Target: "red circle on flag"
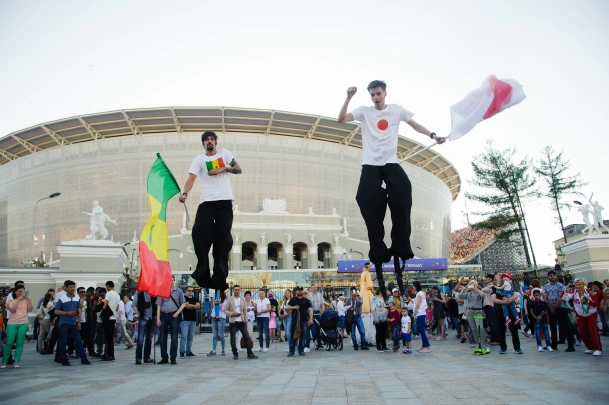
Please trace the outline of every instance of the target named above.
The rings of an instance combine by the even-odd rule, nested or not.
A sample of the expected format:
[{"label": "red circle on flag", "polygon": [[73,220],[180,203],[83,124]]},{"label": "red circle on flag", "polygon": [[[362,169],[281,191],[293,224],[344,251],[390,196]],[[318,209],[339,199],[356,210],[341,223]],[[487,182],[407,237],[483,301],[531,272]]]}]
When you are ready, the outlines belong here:
[{"label": "red circle on flag", "polygon": [[388,127],[388,121],[383,119],[379,121],[378,120],[377,127],[381,130],[386,130]]}]

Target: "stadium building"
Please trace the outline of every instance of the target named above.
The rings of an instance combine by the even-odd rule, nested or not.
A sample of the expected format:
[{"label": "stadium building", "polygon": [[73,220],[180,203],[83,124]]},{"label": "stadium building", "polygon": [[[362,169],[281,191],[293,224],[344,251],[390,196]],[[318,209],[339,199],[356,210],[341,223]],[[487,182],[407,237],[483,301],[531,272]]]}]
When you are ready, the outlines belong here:
[{"label": "stadium building", "polygon": [[[367,233],[355,199],[360,173],[362,146],[360,126],[356,123],[339,123],[334,119],[320,116],[269,110],[220,107],[169,107],[115,111],[79,116],[36,125],[0,138],[0,266],[22,266],[32,243],[35,256],[59,258],[57,245],[66,241],[81,240],[89,231],[89,217],[83,214],[90,211],[94,199],[116,223],[106,223],[113,242],[128,242],[139,235],[150,215],[145,180],[158,151],[182,186],[185,182],[190,164],[196,155],[204,153],[200,139],[202,131],[213,130],[219,134],[218,147],[229,149],[243,168],[243,174],[231,177],[235,201],[234,247],[230,257],[232,269],[279,270],[283,268],[333,268],[337,259],[358,259],[367,257]],[[418,257],[449,257],[452,202],[460,191],[460,176],[452,164],[434,150],[427,150],[403,165],[413,185],[412,238],[413,249]],[[175,197],[169,204],[167,214],[170,238],[170,260],[175,271],[185,271],[196,262],[182,204]],[[397,156],[402,159],[425,146],[401,136]],[[193,221],[196,211],[200,186],[197,182],[186,205]],[[39,200],[56,192],[62,193],[59,197],[39,202],[34,225],[34,210]],[[385,226],[389,235],[390,217],[388,212]]]}]

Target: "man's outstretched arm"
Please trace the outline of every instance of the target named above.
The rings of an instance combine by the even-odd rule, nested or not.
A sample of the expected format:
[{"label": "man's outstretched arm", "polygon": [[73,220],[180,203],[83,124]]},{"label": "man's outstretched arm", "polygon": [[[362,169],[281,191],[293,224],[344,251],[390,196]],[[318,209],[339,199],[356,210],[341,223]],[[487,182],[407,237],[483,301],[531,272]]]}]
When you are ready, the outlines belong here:
[{"label": "man's outstretched arm", "polygon": [[242,170],[240,166],[236,161],[234,158],[233,158],[229,165],[226,169],[227,172],[233,174],[241,174],[242,172]]},{"label": "man's outstretched arm", "polygon": [[429,136],[439,144],[441,144],[445,142],[445,138],[444,137],[440,137],[436,135],[431,136],[432,132],[420,124],[411,119],[411,120],[406,123],[411,126],[415,131],[427,136]]},{"label": "man's outstretched arm", "polygon": [[188,194],[192,188],[195,180],[197,176],[194,174],[190,173],[188,178],[185,184],[182,194],[179,198],[179,201],[183,203],[185,202]]},{"label": "man's outstretched arm", "polygon": [[347,90],[347,96],[345,101],[339,113],[338,120],[339,123],[349,122],[354,120],[353,115],[349,113],[347,113],[348,106],[350,101],[353,96],[357,92],[357,88],[355,87],[349,87]]}]

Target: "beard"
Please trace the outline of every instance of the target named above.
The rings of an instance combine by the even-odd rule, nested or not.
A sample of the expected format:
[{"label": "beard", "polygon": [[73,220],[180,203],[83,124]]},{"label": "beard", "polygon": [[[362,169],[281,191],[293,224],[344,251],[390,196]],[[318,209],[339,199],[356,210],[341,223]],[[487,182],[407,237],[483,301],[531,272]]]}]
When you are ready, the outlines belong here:
[{"label": "beard", "polygon": [[209,151],[213,151],[215,147],[216,146],[212,143],[208,143],[206,146],[206,150]]}]

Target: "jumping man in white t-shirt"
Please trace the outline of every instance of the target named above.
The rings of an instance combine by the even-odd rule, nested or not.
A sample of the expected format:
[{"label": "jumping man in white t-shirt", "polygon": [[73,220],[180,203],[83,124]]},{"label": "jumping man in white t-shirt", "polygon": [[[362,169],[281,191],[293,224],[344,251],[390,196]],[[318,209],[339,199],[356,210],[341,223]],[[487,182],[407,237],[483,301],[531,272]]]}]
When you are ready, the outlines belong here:
[{"label": "jumping man in white t-shirt", "polygon": [[[202,186],[200,201],[192,231],[192,236],[194,247],[198,260],[196,270],[191,274],[199,286],[221,290],[226,290],[228,286],[226,279],[228,275],[228,256],[233,243],[231,233],[233,218],[233,211],[232,206],[233,198],[229,174],[242,174],[242,169],[235,160],[231,152],[225,149],[216,149],[218,137],[213,131],[205,131],[202,136],[202,142],[205,149],[205,153],[194,158],[189,171],[189,176],[184,187],[184,191],[180,197],[180,202],[185,202],[197,176]],[[213,250],[212,255],[214,259],[213,274],[211,277],[208,254],[213,243]]]},{"label": "jumping man in white t-shirt", "polygon": [[[411,225],[410,218],[412,202],[412,187],[407,175],[397,161],[398,130],[400,122],[406,122],[416,131],[427,136],[441,144],[446,139],[437,136],[412,119],[414,114],[395,104],[385,105],[386,85],[383,81],[375,80],[366,87],[375,106],[361,106],[347,114],[349,102],[357,91],[357,87],[348,87],[347,97],[338,117],[338,122],[360,121],[361,125],[363,146],[363,155],[362,170],[356,200],[367,227],[370,246],[369,259],[375,266],[380,288],[386,300],[386,290],[382,270],[382,264],[390,261],[392,256],[395,258],[396,277],[401,293],[404,293],[402,278],[403,267],[400,267],[399,259],[406,260],[414,257],[410,244]],[[392,246],[388,249],[383,240],[385,234],[383,222],[388,204],[393,224],[391,232]],[[381,187],[384,181],[386,188]]]}]

